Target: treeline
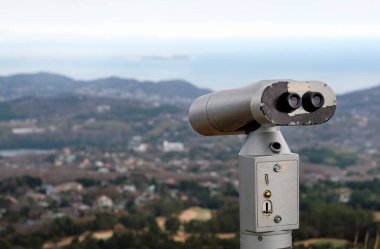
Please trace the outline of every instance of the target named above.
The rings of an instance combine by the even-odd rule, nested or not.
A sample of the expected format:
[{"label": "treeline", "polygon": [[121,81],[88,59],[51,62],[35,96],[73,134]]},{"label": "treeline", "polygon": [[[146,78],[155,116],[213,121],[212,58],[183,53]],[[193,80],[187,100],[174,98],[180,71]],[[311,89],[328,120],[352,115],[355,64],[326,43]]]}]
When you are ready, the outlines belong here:
[{"label": "treeline", "polygon": [[359,160],[358,154],[349,151],[345,151],[329,148],[328,149],[324,148],[304,148],[299,152],[302,156],[306,157],[309,162],[316,164],[322,164],[341,167],[343,168],[348,166],[355,165]]},{"label": "treeline", "polygon": [[[118,213],[102,212],[95,215],[94,219],[86,222],[78,222],[73,218],[65,217],[57,219],[43,229],[32,234],[20,234],[10,226],[1,232],[0,247],[5,249],[17,247],[22,248],[40,249],[45,241],[58,241],[64,237],[71,236],[78,237],[86,232],[106,230],[113,230],[116,234],[110,239],[105,241],[92,239],[90,235],[83,241],[74,240],[68,249],[137,248],[153,249],[158,248],[205,248],[226,249],[239,248],[239,239],[224,240],[218,239],[216,235],[220,233],[239,233],[239,219],[238,196],[232,185],[228,184],[220,191],[215,193],[193,181],[183,181],[173,185],[158,184],[153,178],[149,183],[156,186],[156,193],[163,197],[159,200],[155,200],[138,207],[132,202],[128,202],[125,206],[125,212]],[[370,245],[374,245],[377,234],[380,228],[380,224],[374,220],[373,212],[378,210],[380,197],[380,180],[372,180],[374,181],[341,183],[324,182],[314,185],[301,185],[300,193],[300,229],[294,232],[294,240],[301,240],[320,237],[329,237],[361,243],[365,241]],[[193,221],[181,223],[176,217],[182,210],[195,205],[211,209],[213,214],[212,218],[207,221]],[[37,178],[21,178],[3,182],[0,186],[19,184],[29,186],[39,186],[42,182]],[[171,236],[179,231],[183,231],[191,237],[183,243],[175,242]],[[173,189],[186,194],[189,198],[185,201],[181,201],[166,194]],[[343,191],[350,191],[351,197],[347,203],[341,203],[340,195]],[[161,229],[155,219],[159,216],[166,217],[165,230]],[[97,186],[97,182],[82,178],[77,180],[90,186]],[[112,180],[115,184],[123,182],[123,177]],[[316,246],[312,248],[330,248]]]},{"label": "treeline", "polygon": [[73,241],[71,245],[64,249],[123,249],[128,248],[151,249],[195,249],[193,248],[206,249],[239,249],[239,239],[232,239],[222,240],[210,235],[196,235],[191,237],[184,242],[177,242],[171,239],[171,238],[168,234],[154,228],[150,228],[149,230],[139,234],[125,233],[127,234],[115,234],[113,237],[106,241],[96,240],[89,237],[82,242],[77,240]]},{"label": "treeline", "polygon": [[344,194],[348,196],[348,198],[344,204],[344,205],[352,208],[376,211],[380,211],[380,179],[374,179],[369,181],[355,182],[348,182],[342,183],[325,181],[311,186],[303,185],[300,186],[300,192],[302,195],[300,202],[301,207],[309,206],[313,204],[318,203],[336,204],[342,202],[340,199],[341,195]]}]

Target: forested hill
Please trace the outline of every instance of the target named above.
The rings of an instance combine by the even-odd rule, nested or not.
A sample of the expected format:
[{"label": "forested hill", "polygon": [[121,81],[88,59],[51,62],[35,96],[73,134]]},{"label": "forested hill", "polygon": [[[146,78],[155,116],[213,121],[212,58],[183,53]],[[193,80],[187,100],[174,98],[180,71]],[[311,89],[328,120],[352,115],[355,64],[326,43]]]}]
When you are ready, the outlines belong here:
[{"label": "forested hill", "polygon": [[[98,146],[124,147],[128,145],[129,139],[134,136],[142,136],[145,141],[151,144],[160,143],[166,139],[186,142],[191,147],[206,143],[207,139],[197,135],[189,126],[187,116],[189,103],[195,98],[210,91],[206,89],[201,89],[185,81],[176,80],[153,83],[115,77],[86,81],[75,80],[67,77],[54,74],[42,73],[35,74],[21,74],[0,78],[0,148],[17,148],[21,147],[34,148],[46,148],[84,144]],[[310,127],[296,127],[282,128],[292,148],[299,150],[306,147],[332,148],[375,153],[380,147],[380,134],[377,129],[380,125],[380,87],[375,87],[338,96],[338,109],[332,120],[322,125]],[[19,128],[37,128],[37,134],[32,131],[23,134],[17,134]],[[241,145],[236,144],[234,151]]]},{"label": "forested hill", "polygon": [[210,92],[210,90],[199,88],[184,80],[171,80],[155,82],[149,81],[140,81],[133,79],[127,79],[116,77],[112,77],[86,81],[73,79],[62,75],[47,73],[37,73],[33,74],[18,74],[10,76],[6,76],[0,77],[0,100],[6,100],[29,96],[41,96],[50,97],[65,94],[74,94],[113,98],[118,98],[137,99],[141,101],[152,102],[166,102],[170,103],[183,102],[188,102],[200,95]]}]

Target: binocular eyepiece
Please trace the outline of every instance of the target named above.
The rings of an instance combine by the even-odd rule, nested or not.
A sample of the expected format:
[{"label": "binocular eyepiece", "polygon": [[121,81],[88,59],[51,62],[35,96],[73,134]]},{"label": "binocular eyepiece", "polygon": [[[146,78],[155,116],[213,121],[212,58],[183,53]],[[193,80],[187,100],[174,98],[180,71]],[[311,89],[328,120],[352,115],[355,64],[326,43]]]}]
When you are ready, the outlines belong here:
[{"label": "binocular eyepiece", "polygon": [[283,94],[279,99],[277,105],[278,110],[288,113],[290,113],[296,110],[302,106],[305,111],[309,112],[313,112],[317,110],[322,107],[323,107],[325,100],[322,94],[318,92],[314,92],[308,91],[301,98],[299,94],[290,92],[286,93]]},{"label": "binocular eyepiece", "polygon": [[302,98],[302,105],[305,110],[309,112],[313,112],[317,110],[323,106],[325,102],[325,100],[322,94],[318,92],[308,92],[304,94]]}]

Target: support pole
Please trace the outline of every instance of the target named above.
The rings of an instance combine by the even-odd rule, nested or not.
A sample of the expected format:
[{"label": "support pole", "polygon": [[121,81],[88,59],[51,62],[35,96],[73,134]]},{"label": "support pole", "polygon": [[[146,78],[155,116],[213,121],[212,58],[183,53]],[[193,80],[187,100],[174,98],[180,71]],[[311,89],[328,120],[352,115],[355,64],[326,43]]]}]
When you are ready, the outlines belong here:
[{"label": "support pole", "polygon": [[239,154],[239,176],[240,182],[239,189],[240,195],[239,199],[240,207],[240,231],[241,249],[275,249],[292,248],[292,243],[291,233],[293,229],[297,229],[299,225],[299,159],[298,155],[291,152],[278,127],[263,127],[258,130],[249,134]]}]

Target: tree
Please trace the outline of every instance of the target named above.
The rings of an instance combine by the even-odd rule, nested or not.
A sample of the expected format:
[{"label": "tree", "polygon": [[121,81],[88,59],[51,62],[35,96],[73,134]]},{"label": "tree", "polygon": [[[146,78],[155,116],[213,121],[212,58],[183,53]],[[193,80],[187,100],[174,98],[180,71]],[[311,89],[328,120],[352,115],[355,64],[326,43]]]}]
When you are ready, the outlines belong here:
[{"label": "tree", "polygon": [[3,249],[11,249],[11,245],[6,241],[0,241],[0,248]]},{"label": "tree", "polygon": [[177,232],[179,229],[181,224],[178,218],[176,217],[170,217],[166,220],[165,225],[165,229],[171,233],[173,234],[177,233]]},{"label": "tree", "polygon": [[94,230],[103,230],[112,229],[117,222],[117,218],[112,214],[103,212],[104,213],[100,213],[96,214],[95,220],[93,221],[92,228]]}]

